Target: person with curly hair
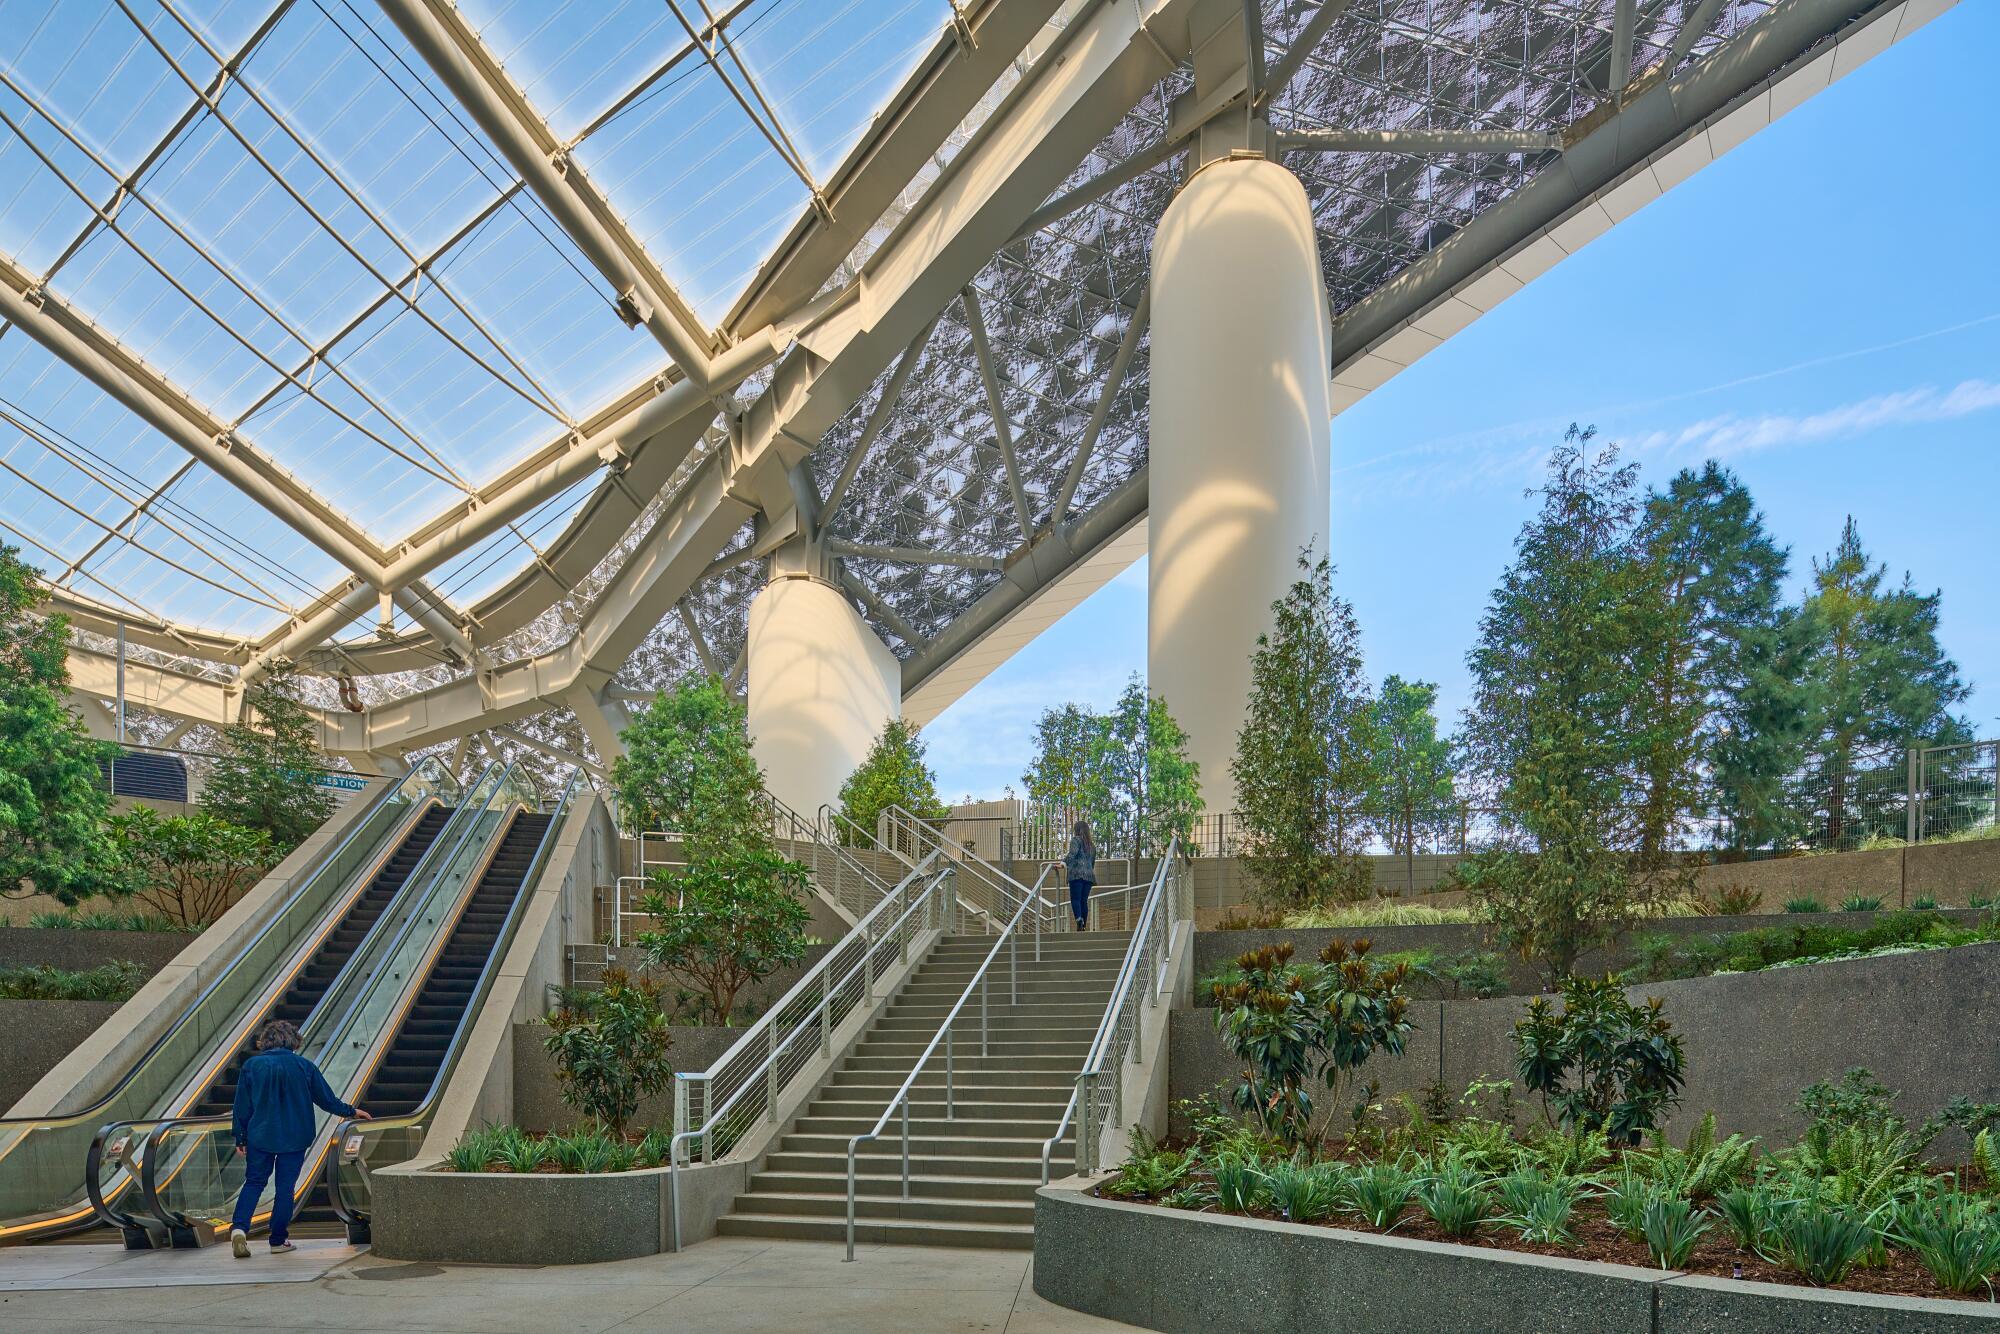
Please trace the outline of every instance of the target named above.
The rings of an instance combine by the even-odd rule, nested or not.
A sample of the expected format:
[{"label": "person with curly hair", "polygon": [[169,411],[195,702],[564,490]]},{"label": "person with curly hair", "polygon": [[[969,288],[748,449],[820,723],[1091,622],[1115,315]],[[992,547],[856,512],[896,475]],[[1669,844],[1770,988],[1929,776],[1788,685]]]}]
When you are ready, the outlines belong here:
[{"label": "person with curly hair", "polygon": [[232,1128],[236,1154],[246,1159],[245,1178],[232,1220],[231,1247],[236,1259],[249,1259],[248,1229],[265,1186],[275,1176],[275,1192],[270,1223],[270,1250],[274,1255],[296,1250],[288,1234],[294,1206],[296,1185],[305,1153],[314,1139],[313,1107],[353,1119],[371,1119],[369,1114],[339,1099],[316,1066],[297,1052],[302,1040],[296,1024],[276,1019],[264,1025],[255,1039],[256,1054],[245,1062],[239,1074],[232,1107]]}]

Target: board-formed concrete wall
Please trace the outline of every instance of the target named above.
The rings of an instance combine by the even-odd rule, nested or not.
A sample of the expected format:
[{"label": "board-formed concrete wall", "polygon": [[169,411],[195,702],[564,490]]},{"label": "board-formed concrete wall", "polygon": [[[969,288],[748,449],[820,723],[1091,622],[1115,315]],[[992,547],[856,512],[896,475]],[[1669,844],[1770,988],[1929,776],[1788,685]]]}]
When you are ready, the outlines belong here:
[{"label": "board-formed concrete wall", "polygon": [[[2000,943],[1951,948],[1637,986],[1627,990],[1636,999],[1658,996],[1684,1043],[1687,1079],[1681,1102],[1665,1123],[1669,1135],[1682,1136],[1707,1110],[1715,1111],[1722,1130],[1785,1140],[1804,1128],[1793,1102],[1805,1084],[1863,1065],[1899,1094],[1899,1111],[1916,1122],[1962,1093],[1976,1101],[2000,1101],[2000,958]],[[1515,1065],[1510,1035],[1527,1002],[1517,997],[1483,1001],[1429,1001],[1412,1005],[1414,1024],[1402,1058],[1376,1056],[1365,1065],[1362,1077],[1379,1081],[1384,1099],[1440,1081],[1455,1095],[1476,1078],[1509,1078]],[[1240,1067],[1215,1034],[1211,1011],[1198,1009],[1175,1013],[1170,1039],[1170,1074],[1173,1099],[1198,1098],[1236,1077]],[[1957,1133],[1940,1139],[1932,1152],[1946,1160],[1965,1149]]]}]

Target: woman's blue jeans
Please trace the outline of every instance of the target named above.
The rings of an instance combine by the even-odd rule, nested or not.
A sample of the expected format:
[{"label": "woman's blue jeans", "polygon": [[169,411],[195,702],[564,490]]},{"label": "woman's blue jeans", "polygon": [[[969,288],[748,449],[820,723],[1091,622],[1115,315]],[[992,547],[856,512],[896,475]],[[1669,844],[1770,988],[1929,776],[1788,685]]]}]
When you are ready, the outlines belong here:
[{"label": "woman's blue jeans", "polygon": [[1073,914],[1079,926],[1087,925],[1090,895],[1093,885],[1091,881],[1078,878],[1069,881]]}]

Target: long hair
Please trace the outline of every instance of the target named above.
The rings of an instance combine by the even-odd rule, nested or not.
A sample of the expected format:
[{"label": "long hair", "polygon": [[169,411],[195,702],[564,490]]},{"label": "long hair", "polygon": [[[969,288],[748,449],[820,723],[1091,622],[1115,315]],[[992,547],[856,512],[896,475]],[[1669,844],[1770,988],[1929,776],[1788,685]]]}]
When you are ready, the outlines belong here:
[{"label": "long hair", "polygon": [[1074,839],[1081,843],[1083,849],[1094,857],[1095,849],[1089,825],[1087,819],[1079,818],[1074,825],[1073,834]]},{"label": "long hair", "polygon": [[275,1020],[264,1025],[258,1034],[255,1043],[256,1049],[260,1052],[278,1048],[297,1052],[301,1044],[301,1035],[296,1025],[289,1021]]}]

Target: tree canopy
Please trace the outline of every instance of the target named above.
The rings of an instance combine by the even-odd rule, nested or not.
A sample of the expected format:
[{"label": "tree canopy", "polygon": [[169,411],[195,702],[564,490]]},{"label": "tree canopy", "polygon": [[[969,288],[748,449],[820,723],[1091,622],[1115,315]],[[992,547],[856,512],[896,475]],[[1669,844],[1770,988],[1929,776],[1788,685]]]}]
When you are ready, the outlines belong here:
[{"label": "tree canopy", "polygon": [[110,801],[100,765],[116,754],[116,746],[94,740],[67,700],[67,619],[40,613],[48,596],[15,548],[0,545],[0,895],[47,894],[70,906],[99,893],[119,893],[125,888],[119,846],[106,824]]},{"label": "tree canopy", "polygon": [[1134,856],[1162,855],[1176,836],[1189,840],[1203,807],[1198,766],[1187,754],[1188,737],[1162,696],[1151,694],[1135,673],[1108,714],[1070,703],[1044,711],[1037,723],[1035,756],[1023,780],[1030,800],[1066,825],[1076,818],[1088,819],[1100,848]]},{"label": "tree canopy", "polygon": [[1447,811],[1455,797],[1455,764],[1451,739],[1439,735],[1435,706],[1439,689],[1434,683],[1411,681],[1390,673],[1374,698],[1372,728],[1374,747],[1369,803],[1378,819],[1391,852],[1411,854],[1424,837],[1437,832],[1448,819]]},{"label": "tree canopy", "polygon": [[612,765],[612,782],[627,829],[684,833],[691,847],[703,844],[725,846],[741,842],[751,831],[765,828],[758,805],[763,793],[763,775],[752,754],[744,707],[715,676],[684,680],[639,710],[621,737],[625,752]]},{"label": "tree canopy", "polygon": [[316,781],[326,768],[318,740],[318,726],[302,701],[297,668],[282,661],[246,693],[239,720],[224,730],[221,756],[199,798],[202,810],[221,821],[266,834],[278,858],[298,846],[325,822],[335,807],[333,795]]},{"label": "tree canopy", "polygon": [[839,795],[844,820],[839,831],[842,843],[863,843],[875,829],[880,813],[895,804],[920,820],[940,821],[950,813],[936,793],[935,774],[925,762],[926,745],[917,726],[900,719],[888,719],[859,766],[842,785]]}]

